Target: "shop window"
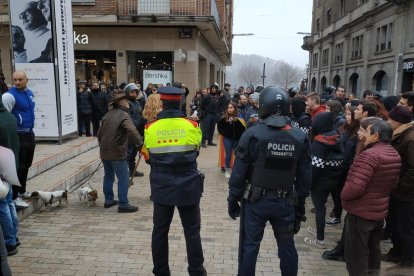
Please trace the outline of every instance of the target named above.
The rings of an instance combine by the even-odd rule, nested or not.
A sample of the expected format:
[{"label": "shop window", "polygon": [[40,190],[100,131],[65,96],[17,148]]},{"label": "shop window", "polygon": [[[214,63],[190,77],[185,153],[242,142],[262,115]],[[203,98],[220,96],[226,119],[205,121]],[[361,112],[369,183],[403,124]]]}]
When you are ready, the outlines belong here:
[{"label": "shop window", "polygon": [[[144,70],[169,71],[173,72],[173,52],[134,52],[130,51],[132,52],[127,52],[128,66],[127,68],[128,72],[128,82],[134,82],[138,81],[143,88],[144,84]],[[162,82],[160,79],[160,83],[156,83],[158,84],[167,85],[168,81]]]},{"label": "shop window", "polygon": [[109,86],[117,84],[116,65],[116,51],[75,51],[75,75],[77,80],[86,80],[88,83],[92,81],[99,81],[100,83],[104,83]]}]

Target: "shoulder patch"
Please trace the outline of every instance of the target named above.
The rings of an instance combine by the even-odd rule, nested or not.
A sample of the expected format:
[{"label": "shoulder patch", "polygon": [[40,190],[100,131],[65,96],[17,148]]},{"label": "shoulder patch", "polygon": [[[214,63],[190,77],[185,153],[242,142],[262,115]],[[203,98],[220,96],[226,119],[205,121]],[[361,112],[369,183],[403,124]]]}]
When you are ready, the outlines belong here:
[{"label": "shoulder patch", "polygon": [[182,118],[185,120],[191,123],[194,127],[198,127],[198,123],[195,121],[188,118]]},{"label": "shoulder patch", "polygon": [[147,129],[153,124],[159,120],[155,120],[146,124],[145,125],[145,129]]}]

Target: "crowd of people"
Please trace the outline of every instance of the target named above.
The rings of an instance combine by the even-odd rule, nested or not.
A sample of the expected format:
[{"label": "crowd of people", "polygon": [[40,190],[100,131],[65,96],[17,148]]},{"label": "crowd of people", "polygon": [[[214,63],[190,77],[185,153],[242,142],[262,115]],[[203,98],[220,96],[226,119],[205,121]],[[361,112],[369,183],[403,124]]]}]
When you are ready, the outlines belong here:
[{"label": "crowd of people", "polygon": [[[79,81],[77,97],[79,136],[97,136],[104,169],[103,187],[105,209],[118,205],[118,213],[135,212],[139,209],[128,202],[129,177],[144,175],[136,170],[136,156],[141,154],[150,165],[151,197],[154,203],[153,255],[155,275],[168,275],[168,232],[175,205],[179,210],[186,237],[190,275],[205,275],[200,236],[200,202],[204,175],[198,171],[196,160],[200,149],[218,145],[213,141],[215,129],[219,132],[219,167],[229,181],[229,214],[231,218],[243,217],[244,232],[239,263],[239,275],[253,275],[258,251],[266,220],[271,221],[278,241],[282,275],[294,275],[297,271],[297,255],[292,236],[298,232],[304,217],[304,199],[310,195],[315,215],[314,227],[307,227],[304,242],[310,246],[326,249],[325,228],[343,223],[343,231],[336,247],[323,253],[322,258],[329,260],[345,260],[350,275],[379,274],[381,259],[398,263],[397,268],[414,268],[414,125],[413,120],[414,92],[406,92],[398,96],[383,97],[378,93],[367,90],[359,100],[353,94],[347,95],[345,86],[339,86],[329,93],[306,93],[293,88],[287,91],[277,88],[258,86],[241,87],[232,94],[231,84],[225,84],[222,91],[216,83],[207,88],[198,89],[187,106],[188,89],[185,84],[177,82],[163,86],[151,84],[143,91],[139,83],[125,83],[108,90],[97,82]],[[19,243],[16,209],[28,207],[23,200],[31,196],[26,187],[27,174],[32,162],[35,147],[34,132],[34,95],[27,86],[27,77],[24,72],[18,71],[13,74],[13,88],[3,89],[0,104],[0,115],[12,113],[7,120],[14,128],[1,124],[0,145],[12,149],[16,157],[17,171],[21,187],[13,187],[5,198],[0,198],[0,223],[8,256],[16,254]],[[390,237],[394,248],[381,256],[380,241]],[[334,207],[329,213],[330,219],[326,221],[328,197],[332,197]],[[297,193],[298,204],[294,207],[290,202],[293,188]],[[277,213],[265,214],[267,207],[282,207]],[[118,179],[118,199],[114,196],[113,187],[116,175]],[[259,225],[246,224],[245,220],[260,222]],[[246,206],[239,206],[245,200]]]}]

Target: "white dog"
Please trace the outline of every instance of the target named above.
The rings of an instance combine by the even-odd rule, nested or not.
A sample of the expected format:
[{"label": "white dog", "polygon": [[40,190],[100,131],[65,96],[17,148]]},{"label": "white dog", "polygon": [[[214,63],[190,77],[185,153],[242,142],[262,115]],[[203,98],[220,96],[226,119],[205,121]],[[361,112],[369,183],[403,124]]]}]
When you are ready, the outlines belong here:
[{"label": "white dog", "polygon": [[89,187],[81,187],[78,191],[79,201],[85,203],[85,202],[89,205],[87,206],[95,205],[95,203],[98,197],[98,191]]},{"label": "white dog", "polygon": [[31,197],[36,198],[40,198],[43,202],[47,210],[54,202],[59,202],[58,207],[60,206],[63,200],[64,200],[67,205],[68,190],[59,190],[57,191],[50,192],[36,191],[32,192]]}]

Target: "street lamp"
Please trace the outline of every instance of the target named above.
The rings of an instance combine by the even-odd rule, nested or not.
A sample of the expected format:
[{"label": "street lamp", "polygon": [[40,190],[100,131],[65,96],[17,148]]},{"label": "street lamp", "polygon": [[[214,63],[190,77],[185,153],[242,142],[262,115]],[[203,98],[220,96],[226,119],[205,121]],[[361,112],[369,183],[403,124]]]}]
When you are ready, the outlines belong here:
[{"label": "street lamp", "polygon": [[304,35],[309,36],[319,35],[319,33],[304,32],[297,32],[296,34]]}]

